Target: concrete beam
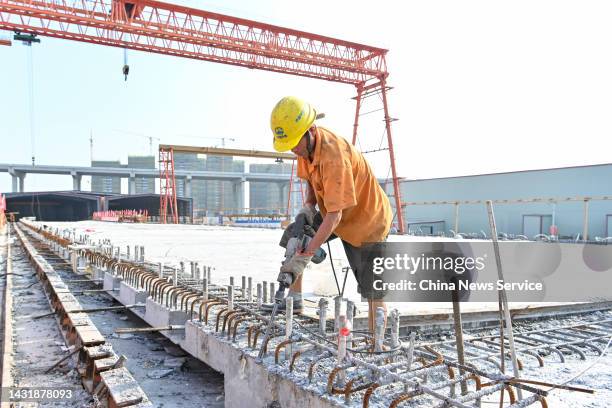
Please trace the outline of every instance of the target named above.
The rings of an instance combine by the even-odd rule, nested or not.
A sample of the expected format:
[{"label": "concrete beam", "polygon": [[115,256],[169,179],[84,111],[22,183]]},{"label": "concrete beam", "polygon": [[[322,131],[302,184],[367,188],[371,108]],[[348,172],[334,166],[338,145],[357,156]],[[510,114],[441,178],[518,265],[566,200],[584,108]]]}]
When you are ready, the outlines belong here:
[{"label": "concrete beam", "polygon": [[[94,176],[111,176],[129,178],[133,173],[136,177],[149,178],[159,178],[159,170],[153,169],[117,168],[91,167],[59,166],[37,166],[14,164],[6,164],[0,163],[0,172],[10,172],[20,173],[70,175],[74,172],[81,175]],[[174,170],[176,179],[184,179],[189,176],[196,180],[205,180],[236,181],[244,179],[248,181],[273,182],[278,181],[288,181],[291,174],[237,172],[219,171]]]}]

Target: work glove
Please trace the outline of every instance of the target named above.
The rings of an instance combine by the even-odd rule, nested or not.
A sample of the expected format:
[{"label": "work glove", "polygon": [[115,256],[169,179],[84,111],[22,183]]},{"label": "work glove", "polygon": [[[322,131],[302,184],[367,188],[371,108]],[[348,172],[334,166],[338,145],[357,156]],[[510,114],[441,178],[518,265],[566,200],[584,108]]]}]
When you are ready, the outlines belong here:
[{"label": "work glove", "polygon": [[306,223],[310,226],[314,225],[314,220],[316,213],[315,207],[311,205],[306,205],[302,207],[298,213],[298,215],[300,214],[304,214],[306,218]]},{"label": "work glove", "polygon": [[294,274],[294,282],[302,274],[305,268],[311,260],[313,256],[308,254],[300,253],[296,253],[288,260],[284,262],[280,269],[281,272],[290,273]]},{"label": "work glove", "polygon": [[312,260],[313,255],[305,254],[299,251],[300,241],[296,238],[291,238],[287,244],[285,254],[286,258],[281,267],[279,272],[290,273],[294,275],[293,281],[295,281],[303,272],[308,263]]}]

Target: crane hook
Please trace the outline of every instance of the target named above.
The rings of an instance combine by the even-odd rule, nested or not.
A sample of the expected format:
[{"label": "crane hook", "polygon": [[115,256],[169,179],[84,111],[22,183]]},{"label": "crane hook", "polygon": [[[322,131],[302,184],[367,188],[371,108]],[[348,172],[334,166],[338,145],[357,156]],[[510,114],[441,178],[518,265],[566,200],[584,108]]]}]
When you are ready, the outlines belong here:
[{"label": "crane hook", "polygon": [[122,71],[125,78],[125,81],[127,81],[127,79],[129,72],[128,57],[127,52],[127,48],[124,48],[124,65]]},{"label": "crane hook", "polygon": [[125,81],[127,81],[127,79],[129,72],[129,65],[125,64],[123,67],[122,71],[124,76],[125,76]]}]

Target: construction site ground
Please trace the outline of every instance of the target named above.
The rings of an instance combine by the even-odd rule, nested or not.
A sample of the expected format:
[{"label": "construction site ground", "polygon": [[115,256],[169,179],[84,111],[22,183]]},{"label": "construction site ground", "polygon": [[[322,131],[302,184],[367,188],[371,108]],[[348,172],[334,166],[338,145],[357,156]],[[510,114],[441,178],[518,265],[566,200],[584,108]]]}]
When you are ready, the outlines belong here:
[{"label": "construction site ground", "polygon": [[[213,280],[229,284],[229,277],[250,276],[257,280],[274,281],[284,251],[277,245],[281,230],[211,226],[179,225],[145,225],[96,222],[46,223],[50,226],[76,230],[76,234],[87,234],[94,240],[111,239],[115,245],[145,245],[147,262],[176,263],[194,261],[213,267]],[[155,407],[224,406],[223,376],[183,351],[161,334],[118,335],[113,331],[119,327],[142,327],[147,325],[138,316],[142,313],[108,311],[91,314],[91,320],[117,352],[128,357],[127,367]],[[22,386],[54,384],[78,388],[78,378],[68,362],[50,373],[43,373],[44,369],[68,353],[52,317],[34,322],[29,318],[49,311],[47,304],[32,269],[17,241],[13,246],[13,294],[19,295],[13,301],[13,336],[15,348],[13,352],[13,377],[27,379],[27,383],[16,383]],[[584,360],[569,351],[563,363],[552,356],[546,357],[546,363],[542,368],[530,361],[521,373],[520,377],[558,384],[565,384],[592,389],[595,395],[556,389],[547,396],[548,407],[607,407],[612,399],[612,374],[609,369],[612,359],[608,351],[603,357],[589,352]],[[515,322],[515,330],[540,330],[592,322],[609,321],[612,317],[609,306],[581,314],[576,313],[577,305],[514,305],[515,310],[531,306],[542,318]],[[336,289],[328,262],[311,271],[306,290],[314,300],[325,294],[333,297]],[[431,307],[436,306],[436,313],[449,313],[452,306],[444,304],[418,304],[398,303],[391,306],[412,317],[414,322],[432,313]],[[101,292],[78,297],[84,308],[118,305],[116,294]],[[417,342],[440,342],[453,338],[453,331],[448,328],[426,333],[417,330]],[[62,258],[44,255],[66,281],[76,277]],[[498,304],[465,304],[462,308],[478,317],[493,312]],[[332,244],[332,255],[339,268],[348,265],[339,241]],[[496,327],[466,330],[467,337],[499,334]],[[349,275],[345,295],[358,301],[354,279]],[[499,405],[499,392],[483,398],[482,407]],[[89,406],[91,397],[83,391],[76,406]],[[388,406],[389,401],[382,397],[371,399],[371,406]],[[407,406],[420,407],[433,406],[424,400],[410,402]],[[3,273],[6,269],[6,246],[0,246]],[[407,240],[420,238],[392,236],[390,240]],[[72,292],[91,286],[71,286]],[[315,393],[325,394],[325,390],[314,387]],[[348,406],[361,406],[361,402],[356,400]],[[557,310],[564,310],[569,315],[565,316]]]}]

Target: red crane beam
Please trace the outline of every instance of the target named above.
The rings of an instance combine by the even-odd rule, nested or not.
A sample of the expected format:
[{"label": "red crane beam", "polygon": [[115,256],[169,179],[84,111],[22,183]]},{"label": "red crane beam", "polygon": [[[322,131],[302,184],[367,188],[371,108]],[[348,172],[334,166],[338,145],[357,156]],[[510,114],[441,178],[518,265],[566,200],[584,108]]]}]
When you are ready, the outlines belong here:
[{"label": "red crane beam", "polygon": [[0,0],[0,29],[4,29],[54,37],[210,61],[357,85],[372,79],[380,79],[387,76],[385,57],[387,50],[319,35],[201,10],[149,0]]}]

